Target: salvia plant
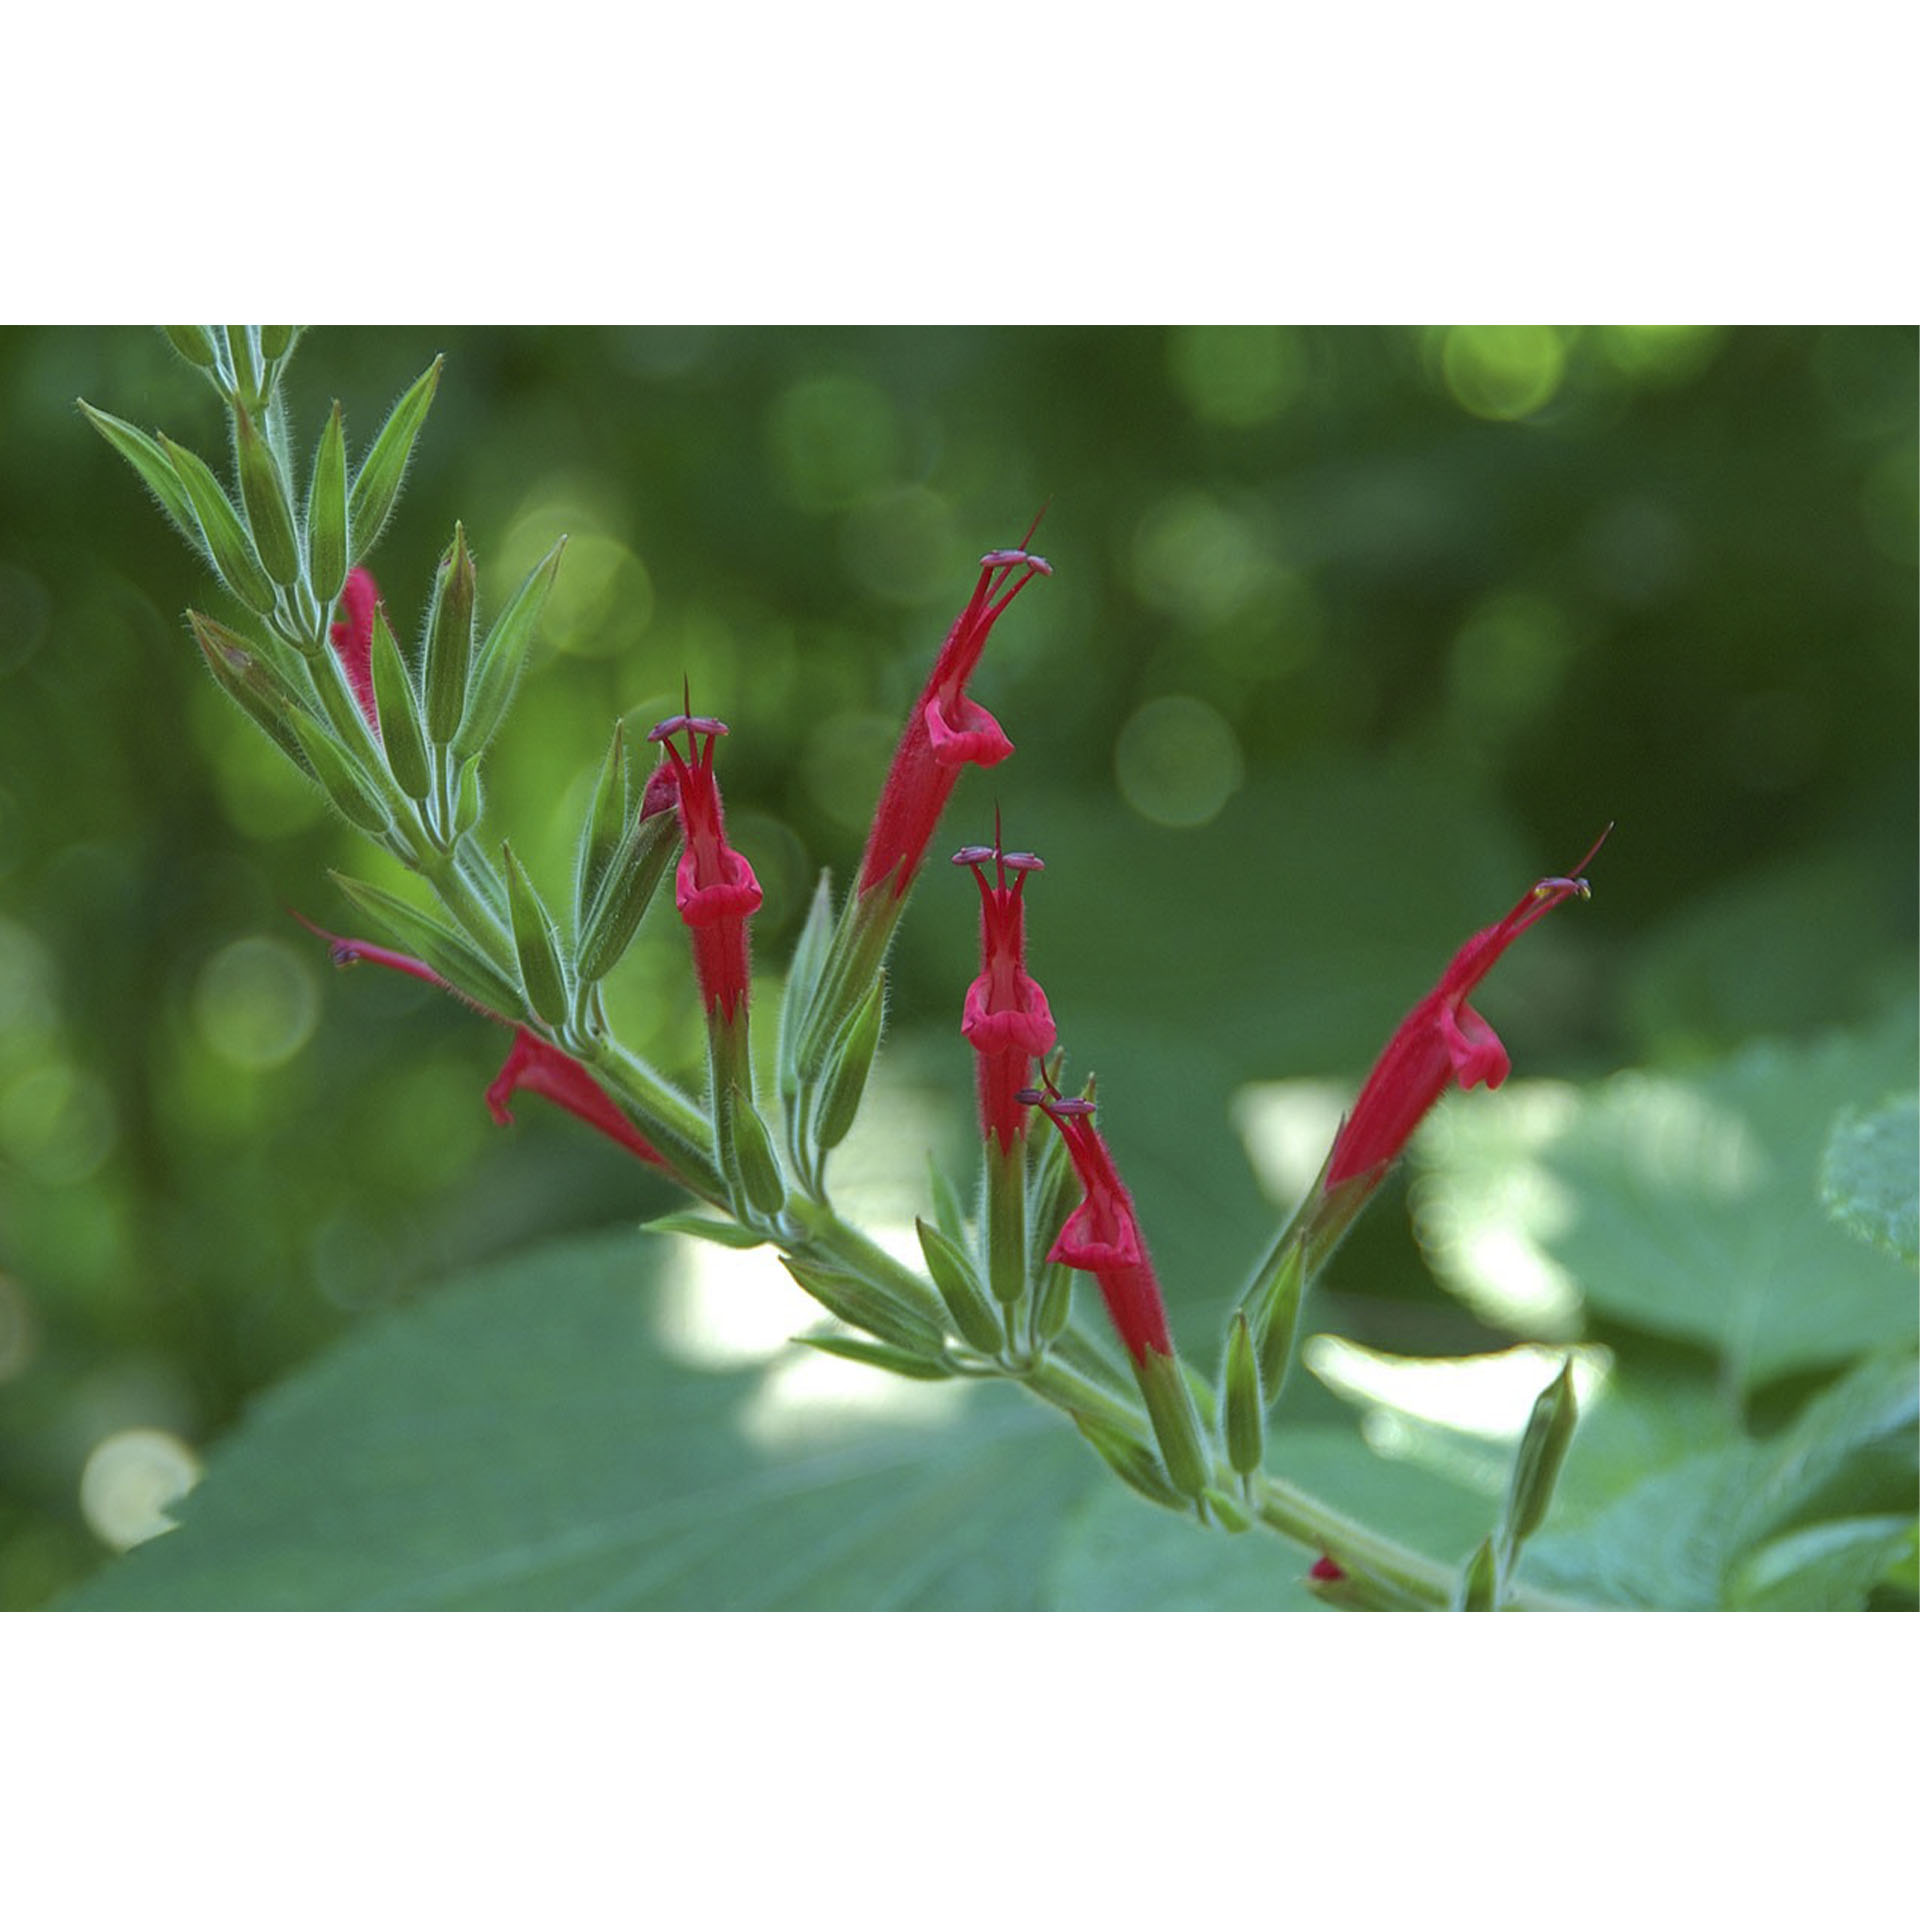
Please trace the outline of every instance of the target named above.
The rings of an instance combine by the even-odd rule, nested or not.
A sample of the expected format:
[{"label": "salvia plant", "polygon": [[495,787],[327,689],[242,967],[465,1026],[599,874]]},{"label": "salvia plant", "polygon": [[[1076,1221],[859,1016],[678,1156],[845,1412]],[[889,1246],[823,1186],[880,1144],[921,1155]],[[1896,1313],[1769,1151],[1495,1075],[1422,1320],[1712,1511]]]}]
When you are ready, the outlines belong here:
[{"label": "salvia plant", "polygon": [[[426,884],[438,910],[338,875],[350,911],[381,939],[325,934],[337,964],[374,963],[450,993],[508,1030],[507,1058],[484,1096],[498,1120],[522,1090],[555,1103],[682,1187],[691,1205],[652,1224],[736,1247],[772,1243],[792,1276],[843,1328],[810,1342],[831,1355],[917,1380],[999,1378],[1056,1407],[1128,1487],[1199,1524],[1275,1530],[1316,1553],[1309,1588],[1342,1608],[1493,1608],[1549,1604],[1517,1574],[1518,1555],[1543,1519],[1577,1419],[1570,1361],[1540,1395],[1520,1441],[1496,1524],[1463,1568],[1446,1566],[1377,1533],[1286,1479],[1268,1452],[1268,1415],[1288,1379],[1304,1295],[1447,1087],[1500,1086],[1509,1057],[1469,998],[1512,942],[1569,898],[1587,896],[1586,863],[1527,887],[1504,917],[1470,936],[1386,1043],[1303,1203],[1258,1260],[1205,1372],[1176,1349],[1144,1226],[1101,1129],[1092,1075],[1068,1092],[1063,1037],[1024,956],[1028,893],[1044,862],[996,841],[951,852],[980,895],[980,971],[956,998],[977,1081],[981,1173],[974,1207],[937,1176],[918,1230],[924,1270],[896,1260],[835,1208],[831,1160],[857,1118],[886,1026],[888,949],[963,772],[1000,764],[1015,744],[968,687],[996,625],[1052,568],[1027,544],[989,551],[905,721],[856,875],[839,898],[823,873],[786,971],[772,1087],[756,1081],[749,1036],[756,1000],[751,924],[763,896],[750,863],[728,840],[721,782],[727,725],[684,710],[634,741],[617,722],[581,823],[571,888],[548,898],[509,845],[484,840],[487,755],[507,715],[564,552],[556,543],[489,622],[481,622],[469,541],[458,523],[434,574],[420,645],[402,646],[367,563],[392,513],[443,371],[438,359],[409,388],[356,462],[336,403],[306,458],[297,457],[283,389],[297,328],[178,327],[167,336],[217,393],[230,425],[230,483],[188,447],[81,404],[247,615],[241,627],[192,611],[191,632],[215,681],[345,819]],[[607,1017],[602,989],[670,875],[672,909],[685,924],[708,1033],[705,1085],[688,1090],[625,1045]],[[1093,1278],[1126,1364],[1072,1320],[1074,1279]]]}]

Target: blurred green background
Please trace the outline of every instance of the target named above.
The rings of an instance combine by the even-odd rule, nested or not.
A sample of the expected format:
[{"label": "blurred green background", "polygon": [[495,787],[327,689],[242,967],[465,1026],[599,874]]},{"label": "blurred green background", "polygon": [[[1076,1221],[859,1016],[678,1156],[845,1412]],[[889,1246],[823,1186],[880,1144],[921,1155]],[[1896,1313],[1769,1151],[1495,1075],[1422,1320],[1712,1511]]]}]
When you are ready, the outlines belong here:
[{"label": "blurred green background", "polygon": [[[1179,1327],[1205,1332],[1273,1218],[1228,1112],[1248,1083],[1310,1077],[1351,1085],[1459,941],[1617,820],[1588,908],[1568,908],[1514,952],[1479,1000],[1525,1077],[1712,1061],[1752,1034],[1811,1035],[1913,1000],[1916,917],[1916,336],[1911,329],[1448,328],[1372,330],[367,330],[309,334],[288,378],[304,448],[338,396],[356,458],[403,387],[443,350],[448,363],[403,502],[373,564],[401,632],[423,614],[434,560],[461,519],[493,608],[561,532],[571,540],[541,645],[493,766],[486,837],[508,833],[556,897],[611,720],[678,710],[680,684],[733,727],[721,761],[732,830],[767,888],[756,951],[776,975],[818,865],[850,871],[904,711],[986,548],[1014,543],[1045,502],[1036,548],[1055,564],[999,627],[973,687],[1020,749],[1000,770],[963,781],[944,841],[1006,836],[1049,862],[1029,893],[1031,954],[1077,1071],[1098,1069],[1105,1126],[1140,1201]],[[223,460],[215,399],[157,332],[9,330],[0,343],[0,1604],[43,1604],[122,1545],[98,1464],[117,1435],[161,1436],[133,1465],[162,1484],[230,1425],[247,1397],[341,1334],[484,1255],[662,1209],[669,1191],[550,1109],[496,1134],[479,1098],[503,1051],[497,1031],[399,979],[335,974],[283,909],[346,925],[327,868],[392,879],[214,690],[183,624],[188,604],[245,625],[74,406],[76,396]],[[972,884],[934,865],[897,947],[888,1084],[964,1180],[972,1070],[955,1023],[975,963]],[[1375,1207],[1337,1271],[1339,1325],[1397,1351],[1461,1351],[1472,1322],[1432,1289],[1398,1204]],[[616,1025],[663,1064],[695,1074],[702,1044],[680,928],[662,914],[617,976]]]}]

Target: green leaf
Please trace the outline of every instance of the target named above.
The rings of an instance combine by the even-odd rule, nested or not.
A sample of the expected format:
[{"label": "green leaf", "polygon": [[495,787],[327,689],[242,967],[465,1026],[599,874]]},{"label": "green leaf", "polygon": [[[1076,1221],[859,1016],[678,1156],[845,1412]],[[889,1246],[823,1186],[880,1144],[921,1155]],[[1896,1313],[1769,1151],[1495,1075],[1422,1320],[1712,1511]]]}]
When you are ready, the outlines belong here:
[{"label": "green leaf", "polygon": [[1720,1355],[1734,1383],[1747,1390],[1796,1371],[1833,1365],[1881,1344],[1914,1339],[1920,1317],[1910,1279],[1874,1250],[1837,1236],[1816,1200],[1818,1165],[1836,1109],[1883,1092],[1891,1065],[1915,1054],[1910,1015],[1883,1029],[1795,1048],[1766,1041],[1705,1072],[1619,1075],[1591,1094],[1551,1085],[1510,1085],[1496,1094],[1451,1095],[1416,1137],[1418,1232],[1438,1272],[1485,1316],[1519,1331],[1567,1338],[1582,1306],[1606,1319],[1694,1342]]},{"label": "green leaf", "polygon": [[567,543],[563,536],[529,575],[492,626],[473,665],[465,713],[452,740],[456,759],[477,759],[491,741],[509,707]]},{"label": "green leaf", "polygon": [[[88,1608],[615,1608],[734,1609],[1029,1608],[1042,1603],[1047,1562],[1067,1514],[1099,1484],[1083,1446],[1064,1424],[1002,1385],[878,1383],[890,1397],[868,1412],[845,1400],[790,1414],[766,1389],[799,1367],[845,1367],[799,1354],[727,1372],[681,1364],[661,1344],[672,1248],[620,1231],[516,1257],[354,1332],[302,1373],[266,1393],[209,1455],[206,1477],[176,1510],[179,1528],[136,1549],[73,1598]],[[739,1285],[787,1285],[777,1274],[741,1272]]]},{"label": "green leaf", "polygon": [[800,1337],[797,1344],[834,1357],[870,1366],[908,1378],[924,1381],[942,1381],[955,1378],[949,1367],[902,1349],[869,1341],[824,1334]]},{"label": "green leaf", "polygon": [[1729,1580],[1729,1605],[1746,1610],[1834,1611],[1862,1608],[1874,1588],[1913,1550],[1917,1523],[1897,1515],[1876,1515],[1823,1523],[1778,1537],[1736,1565]]},{"label": "green leaf", "polygon": [[213,563],[186,488],[162,447],[134,425],[90,406],[83,400],[77,403],[81,411],[107,442],[127,460],[183,536],[204,559]]},{"label": "green leaf", "polygon": [[831,942],[833,927],[833,909],[830,874],[820,873],[789,968],[780,1011],[777,1053],[779,1084],[783,1098],[791,1101],[798,1089],[798,1047]]},{"label": "green leaf", "polygon": [[584,928],[592,905],[612,861],[624,838],[629,812],[627,757],[624,722],[617,719],[586,816],[576,854],[574,923],[577,935]]},{"label": "green leaf", "polygon": [[425,962],[456,991],[510,1025],[517,1015],[520,1003],[517,986],[474,949],[467,937],[434,915],[369,882],[332,871],[329,877],[381,935],[406,953]]},{"label": "green leaf", "polygon": [[1830,1216],[1852,1234],[1897,1256],[1912,1267],[1920,1257],[1920,1098],[1908,1093],[1894,1098],[1867,1115],[1845,1114],[1834,1124],[1821,1162],[1819,1194]]},{"label": "green leaf", "polygon": [[397,403],[356,474],[350,495],[351,560],[357,564],[371,552],[384,530],[402,485],[414,442],[433,400],[444,359],[438,357]]}]

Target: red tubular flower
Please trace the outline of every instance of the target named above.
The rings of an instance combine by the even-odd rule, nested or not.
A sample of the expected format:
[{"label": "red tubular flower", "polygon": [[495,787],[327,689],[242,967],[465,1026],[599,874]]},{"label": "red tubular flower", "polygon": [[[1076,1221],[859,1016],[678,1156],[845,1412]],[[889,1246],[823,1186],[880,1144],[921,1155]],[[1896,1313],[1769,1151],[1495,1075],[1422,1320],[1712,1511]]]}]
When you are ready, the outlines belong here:
[{"label": "red tubular flower", "polygon": [[1607,836],[1604,831],[1570,876],[1545,878],[1534,885],[1501,921],[1474,934],[1448,964],[1436,989],[1420,1001],[1402,1022],[1370,1074],[1334,1145],[1323,1184],[1328,1191],[1351,1179],[1379,1180],[1402,1151],[1413,1131],[1449,1085],[1500,1087],[1509,1072],[1509,1056],[1495,1032],[1466,1002],[1511,942],[1568,897],[1589,895],[1589,884],[1580,876]]},{"label": "red tubular flower", "polygon": [[[1025,972],[1023,889],[1027,875],[1045,864],[1034,854],[1000,851],[997,835],[995,847],[966,847],[952,857],[954,864],[972,867],[980,890],[982,971],[967,991],[960,1030],[977,1052],[977,1078],[982,1129],[1006,1156],[1024,1134],[1026,1113],[1017,1096],[1027,1086],[1033,1061],[1050,1052],[1057,1033],[1043,989]],[[990,886],[983,868],[991,860],[997,877]]]},{"label": "red tubular flower", "polygon": [[[715,740],[728,730],[719,720],[681,715],[652,728],[648,738],[664,745],[677,787],[684,849],[676,872],[676,906],[692,935],[696,967],[709,1018],[717,1011],[730,1023],[745,1004],[749,985],[747,920],[761,905],[763,894],[749,863],[726,843],[720,792],[712,768]],[[671,736],[683,730],[689,737],[690,757],[683,759]]]},{"label": "red tubular flower", "polygon": [[[484,1095],[497,1124],[511,1123],[510,1098],[521,1086],[566,1109],[651,1166],[672,1175],[671,1164],[632,1124],[584,1067],[522,1025],[500,1021],[513,1027],[514,1040],[505,1064]],[[331,956],[337,966],[371,962],[439,987],[486,1017],[499,1021],[500,1017],[465,994],[423,962],[405,954],[362,941],[338,937],[295,914],[310,931],[329,942]]]},{"label": "red tubular flower", "polygon": [[329,637],[356,700],[376,738],[380,733],[371,662],[375,609],[380,595],[374,578],[368,569],[356,567],[349,572],[341,594],[340,607],[345,619],[330,626]]},{"label": "red tubular flower", "polygon": [[1060,1130],[1085,1193],[1081,1203],[1069,1216],[1049,1252],[1049,1260],[1095,1274],[1111,1319],[1137,1369],[1146,1365],[1149,1352],[1171,1356],[1172,1339],[1160,1291],[1131,1200],[1092,1121],[1094,1103],[1029,1089],[1022,1103],[1039,1105]]},{"label": "red tubular flower", "polygon": [[1052,573],[1048,562],[1023,550],[997,550],[982,557],[980,578],[967,604],[949,632],[925,689],[910,714],[882,793],[862,863],[858,892],[863,895],[891,878],[893,899],[899,900],[909,888],[962,768],[969,763],[991,766],[1006,758],[1014,748],[992,714],[966,696],[966,681],[978,663],[993,624],[1034,575]]}]

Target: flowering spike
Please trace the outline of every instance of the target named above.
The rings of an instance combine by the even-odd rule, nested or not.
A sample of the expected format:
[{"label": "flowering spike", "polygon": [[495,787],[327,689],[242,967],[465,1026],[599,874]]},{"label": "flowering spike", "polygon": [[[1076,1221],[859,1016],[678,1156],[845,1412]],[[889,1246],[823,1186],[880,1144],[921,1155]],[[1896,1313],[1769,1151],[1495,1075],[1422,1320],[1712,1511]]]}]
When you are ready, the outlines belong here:
[{"label": "flowering spike", "polygon": [[[721,795],[712,767],[716,739],[728,731],[721,721],[682,714],[651,729],[647,738],[664,746],[676,785],[684,849],[676,873],[676,906],[692,935],[697,971],[708,1014],[732,1023],[745,1004],[748,992],[748,918],[759,909],[763,896],[750,864],[726,843]],[[673,736],[685,732],[690,751],[684,758]]]},{"label": "flowering spike", "polygon": [[1047,1256],[1052,1261],[1095,1274],[1110,1316],[1137,1370],[1151,1353],[1172,1354],[1172,1340],[1161,1295],[1130,1197],[1094,1124],[1092,1102],[1036,1094],[1021,1103],[1039,1105],[1060,1130],[1085,1195],[1064,1224]]},{"label": "flowering spike", "polygon": [[1502,920],[1470,936],[1448,964],[1437,987],[1409,1012],[1377,1061],[1338,1136],[1322,1182],[1328,1192],[1353,1179],[1376,1185],[1403,1149],[1413,1131],[1449,1085],[1500,1087],[1510,1070],[1506,1050],[1490,1025],[1465,1003],[1512,941],[1566,899],[1591,893],[1582,873],[1608,835],[1604,831],[1570,876],[1543,878],[1528,890]]},{"label": "flowering spike", "polygon": [[992,715],[968,697],[965,687],[995,622],[1032,578],[1052,570],[1044,559],[1010,548],[985,554],[973,594],[950,630],[925,687],[908,718],[881,797],[862,862],[858,891],[863,895],[889,881],[895,902],[906,894],[962,768],[969,763],[991,766],[1006,758],[1014,748]]},{"label": "flowering spike", "polygon": [[[1055,1046],[1056,1029],[1044,991],[1025,971],[1023,890],[1027,875],[1044,865],[1034,854],[1002,853],[997,840],[993,848],[968,847],[953,855],[953,863],[971,867],[980,891],[982,971],[968,989],[961,1024],[962,1034],[976,1050],[981,1129],[1003,1156],[1010,1155],[1025,1132],[1025,1115],[1017,1096],[1027,1084],[1032,1063]],[[996,878],[990,884],[984,866],[991,860]]]}]

